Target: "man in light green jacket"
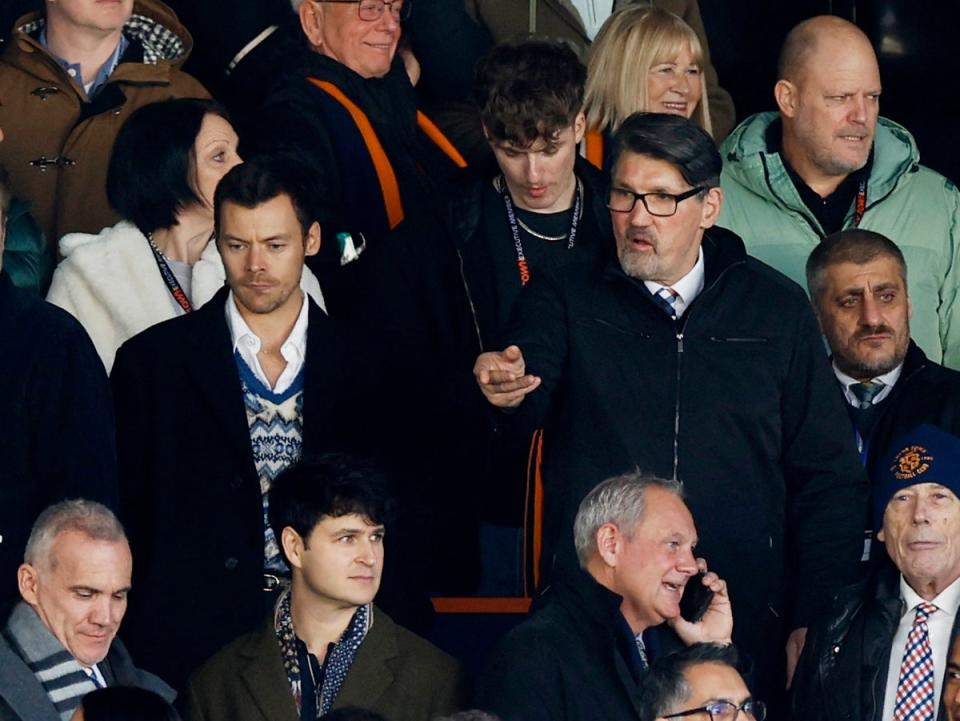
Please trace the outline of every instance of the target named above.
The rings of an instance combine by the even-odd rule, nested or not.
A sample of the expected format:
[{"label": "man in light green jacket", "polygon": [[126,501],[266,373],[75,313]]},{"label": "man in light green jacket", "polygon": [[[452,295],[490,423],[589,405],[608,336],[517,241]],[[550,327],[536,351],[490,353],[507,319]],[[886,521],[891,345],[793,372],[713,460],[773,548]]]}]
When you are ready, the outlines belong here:
[{"label": "man in light green jacket", "polygon": [[733,230],[743,238],[749,253],[803,284],[805,259],[826,234],[856,226],[885,234],[900,246],[909,267],[908,282],[913,308],[911,328],[914,340],[933,359],[955,369],[960,367],[960,315],[956,314],[960,271],[960,193],[951,181],[919,164],[919,154],[911,134],[899,124],[879,117],[880,76],[875,54],[866,36],[853,24],[835,17],[823,16],[804,21],[788,34],[779,63],[775,95],[779,112],[754,115],[740,124],[722,146],[724,164],[722,183],[726,201],[718,224]]}]

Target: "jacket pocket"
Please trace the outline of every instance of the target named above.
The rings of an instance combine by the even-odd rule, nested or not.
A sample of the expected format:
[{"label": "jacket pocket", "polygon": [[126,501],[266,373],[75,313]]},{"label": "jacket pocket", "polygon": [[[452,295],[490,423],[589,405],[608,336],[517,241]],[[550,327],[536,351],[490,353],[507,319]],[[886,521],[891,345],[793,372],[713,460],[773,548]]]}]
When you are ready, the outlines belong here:
[{"label": "jacket pocket", "polygon": [[758,344],[765,344],[769,342],[769,338],[759,337],[730,337],[710,336],[710,342],[727,343]]},{"label": "jacket pocket", "polygon": [[581,319],[576,321],[577,324],[588,328],[596,328],[617,333],[623,335],[646,339],[651,338],[650,334],[612,323],[606,320],[599,318],[594,318],[590,319]]}]

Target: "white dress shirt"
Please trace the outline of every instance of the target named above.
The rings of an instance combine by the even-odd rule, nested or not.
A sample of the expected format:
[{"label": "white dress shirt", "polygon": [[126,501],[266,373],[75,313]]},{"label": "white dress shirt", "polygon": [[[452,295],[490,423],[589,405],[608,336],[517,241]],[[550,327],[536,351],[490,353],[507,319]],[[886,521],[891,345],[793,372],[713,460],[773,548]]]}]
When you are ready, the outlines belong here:
[{"label": "white dress shirt", "polygon": [[[939,708],[940,697],[946,668],[952,630],[958,606],[960,606],[960,577],[929,602],[938,608],[928,619],[929,636],[935,671],[934,677],[935,687],[934,709]],[[900,594],[905,603],[905,611],[901,619],[892,643],[890,660],[888,669],[882,717],[882,721],[892,721],[900,671],[909,633],[916,615],[916,606],[924,601],[901,576],[900,583]]]},{"label": "white dress shirt", "polygon": [[88,675],[99,688],[106,688],[107,684],[104,677],[97,664],[95,664],[89,667],[81,666],[82,670]]},{"label": "white dress shirt", "polygon": [[226,301],[226,317],[232,340],[234,352],[239,352],[242,359],[264,385],[277,394],[281,394],[289,388],[305,364],[307,336],[309,302],[305,294],[301,291],[302,302],[300,312],[291,332],[279,349],[287,365],[279,377],[275,386],[271,386],[259,362],[257,355],[261,348],[261,340],[249,327],[241,316],[231,290]]},{"label": "white dress shirt", "polygon": [[663,288],[669,287],[678,294],[674,306],[678,318],[682,316],[687,308],[704,288],[705,276],[705,268],[702,247],[699,251],[697,261],[692,269],[684,276],[671,286],[665,286],[653,281],[644,281],[645,286],[654,295]]},{"label": "white dress shirt", "polygon": [[584,25],[585,32],[591,41],[595,40],[596,36],[604,22],[609,18],[612,13],[614,0],[571,0]]},{"label": "white dress shirt", "polygon": [[[902,372],[903,366],[903,362],[895,368],[887,373],[871,379],[873,381],[883,382],[884,386],[872,399],[871,406],[881,402],[889,395]],[[851,405],[858,408],[860,402],[852,392],[849,386],[863,382],[849,376],[838,369],[835,362],[832,365],[835,376],[842,385],[846,401]]]}]

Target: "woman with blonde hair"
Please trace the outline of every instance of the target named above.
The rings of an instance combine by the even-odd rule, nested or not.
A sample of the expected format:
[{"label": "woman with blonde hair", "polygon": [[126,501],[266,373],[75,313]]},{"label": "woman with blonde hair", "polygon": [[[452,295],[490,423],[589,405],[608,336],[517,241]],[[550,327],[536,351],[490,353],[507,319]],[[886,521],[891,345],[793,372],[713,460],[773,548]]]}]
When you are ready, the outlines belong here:
[{"label": "woman with blonde hair", "polygon": [[606,168],[605,141],[628,116],[636,112],[655,112],[676,114],[691,118],[712,135],[712,130],[703,64],[704,56],[702,45],[694,30],[677,15],[656,7],[631,7],[614,13],[604,24],[589,52],[585,102],[588,131],[584,145],[586,158],[598,167]]}]

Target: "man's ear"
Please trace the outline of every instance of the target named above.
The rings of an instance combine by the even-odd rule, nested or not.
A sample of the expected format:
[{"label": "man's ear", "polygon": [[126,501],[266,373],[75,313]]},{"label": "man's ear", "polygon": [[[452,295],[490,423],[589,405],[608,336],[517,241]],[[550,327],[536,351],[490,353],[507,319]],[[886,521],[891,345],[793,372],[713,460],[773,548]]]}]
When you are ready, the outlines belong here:
[{"label": "man's ear", "polygon": [[796,115],[798,102],[798,89],[796,85],[790,81],[781,79],[775,84],[774,93],[778,108],[782,115],[792,118]]},{"label": "man's ear", "polygon": [[17,577],[19,591],[22,597],[29,605],[33,606],[37,605],[37,588],[39,584],[37,569],[30,564],[24,563],[18,568]]},{"label": "man's ear", "polygon": [[298,9],[298,14],[302,30],[313,50],[319,52],[323,46],[323,36],[322,32],[323,22],[323,11],[319,3],[315,3],[308,0],[303,0]]},{"label": "man's ear", "polygon": [[598,553],[605,564],[610,567],[616,567],[619,561],[619,557],[622,547],[622,536],[619,529],[616,524],[608,522],[602,525],[596,532],[596,542]]},{"label": "man's ear", "polygon": [[580,143],[585,133],[586,127],[586,120],[585,113],[581,111],[576,117],[574,122],[575,142]]},{"label": "man's ear", "polygon": [[302,558],[305,547],[304,539],[292,527],[286,526],[281,533],[280,542],[285,556],[291,566],[297,568],[302,568]]},{"label": "man's ear", "polygon": [[882,527],[877,533],[876,535],[876,539],[881,542],[885,542],[885,535]]},{"label": "man's ear", "polygon": [[723,190],[719,187],[712,187],[706,192],[702,206],[702,217],[700,227],[706,229],[714,226],[719,217],[723,202]]},{"label": "man's ear", "polygon": [[317,254],[321,246],[321,228],[318,222],[315,221],[308,230],[305,242],[305,255],[309,256]]}]

